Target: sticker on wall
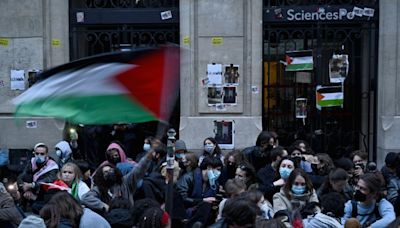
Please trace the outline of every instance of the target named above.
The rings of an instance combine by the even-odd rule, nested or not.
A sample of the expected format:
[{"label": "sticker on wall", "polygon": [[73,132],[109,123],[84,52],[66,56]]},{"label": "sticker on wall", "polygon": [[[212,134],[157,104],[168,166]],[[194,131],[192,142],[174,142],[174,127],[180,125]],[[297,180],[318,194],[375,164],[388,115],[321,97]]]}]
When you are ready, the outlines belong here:
[{"label": "sticker on wall", "polygon": [[59,39],[52,39],[52,41],[51,42],[53,47],[59,47],[61,44],[61,40]]},{"label": "sticker on wall", "polygon": [[212,63],[214,64],[207,64],[207,77],[209,81],[208,84],[219,85],[223,84],[222,83],[222,64],[218,64]]},{"label": "sticker on wall", "polygon": [[344,99],[344,93],[341,86],[326,86],[326,87],[318,85],[316,88],[316,107],[319,111],[323,107],[330,107],[339,106],[343,107]]},{"label": "sticker on wall", "polygon": [[224,68],[225,72],[224,73],[224,79],[226,84],[238,85],[239,83],[239,65],[229,64],[231,65],[225,65]]},{"label": "sticker on wall", "polygon": [[8,46],[9,44],[9,39],[4,38],[0,38],[0,45],[3,46]]},{"label": "sticker on wall", "polygon": [[183,39],[183,44],[185,45],[189,45],[190,43],[190,37],[188,36],[184,36]]},{"label": "sticker on wall", "polygon": [[236,88],[238,88],[234,86],[230,86],[228,87],[223,87],[223,103],[225,104],[232,105],[236,105],[237,103],[237,95]]},{"label": "sticker on wall", "polygon": [[167,20],[172,18],[172,13],[169,9],[168,11],[165,11],[160,13],[162,21],[163,20]]},{"label": "sticker on wall", "polygon": [[221,87],[208,87],[208,95],[207,93],[208,101],[208,105],[211,106],[215,106],[217,104],[222,103],[223,93],[223,88]]},{"label": "sticker on wall", "polygon": [[216,110],[217,112],[226,111],[227,109],[226,110],[226,105],[221,103],[219,103],[215,105]]},{"label": "sticker on wall", "polygon": [[258,94],[259,92],[259,90],[257,86],[251,86],[251,90],[253,94]]},{"label": "sticker on wall", "polygon": [[11,90],[25,90],[25,74],[24,70],[11,70],[10,76],[11,82]]},{"label": "sticker on wall", "polygon": [[84,12],[77,12],[76,15],[76,19],[78,23],[83,23],[85,21],[85,17]]},{"label": "sticker on wall", "polygon": [[27,120],[26,123],[26,128],[32,129],[33,128],[37,128],[38,126],[38,124],[36,120]]},{"label": "sticker on wall", "polygon": [[212,37],[211,40],[211,44],[214,46],[218,46],[223,45],[223,38],[221,37]]},{"label": "sticker on wall", "polygon": [[330,82],[333,83],[343,83],[345,79],[348,74],[349,66],[348,56],[347,54],[343,54],[337,55],[334,54],[330,60],[329,61],[329,72]]},{"label": "sticker on wall", "polygon": [[215,136],[214,137],[218,144],[221,149],[232,149],[234,148],[235,138],[235,122],[232,120],[215,120],[214,123],[214,132]]}]

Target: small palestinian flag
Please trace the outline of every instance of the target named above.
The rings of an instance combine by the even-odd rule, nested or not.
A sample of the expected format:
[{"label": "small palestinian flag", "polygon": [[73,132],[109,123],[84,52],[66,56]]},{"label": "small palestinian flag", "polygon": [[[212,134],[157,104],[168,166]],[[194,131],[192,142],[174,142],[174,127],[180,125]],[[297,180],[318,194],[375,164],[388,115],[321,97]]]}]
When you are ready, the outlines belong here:
[{"label": "small palestinian flag", "polygon": [[326,107],[343,106],[344,98],[344,94],[341,87],[331,86],[332,87],[327,87],[317,86],[316,89],[316,108],[320,111],[322,107]]},{"label": "small palestinian flag", "polygon": [[313,59],[312,52],[310,51],[297,51],[295,52],[288,52],[286,55],[285,63],[286,67],[286,71],[308,71],[313,70]]},{"label": "small palestinian flag", "polygon": [[136,123],[156,120],[167,121],[174,105],[179,91],[179,47],[167,46],[169,47],[141,49],[134,51],[112,53],[91,57],[66,64],[44,72],[39,77],[46,78],[38,83],[12,101],[16,106],[15,116],[41,116],[62,118],[72,123],[91,124]]}]

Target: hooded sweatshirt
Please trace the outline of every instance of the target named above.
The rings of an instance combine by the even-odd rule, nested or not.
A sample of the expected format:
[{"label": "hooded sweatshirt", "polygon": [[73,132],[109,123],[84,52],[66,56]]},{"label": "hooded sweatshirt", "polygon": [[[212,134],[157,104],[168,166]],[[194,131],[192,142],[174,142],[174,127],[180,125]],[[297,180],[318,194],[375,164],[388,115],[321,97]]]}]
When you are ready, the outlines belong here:
[{"label": "hooded sweatshirt", "polygon": [[60,156],[59,166],[60,168],[71,159],[72,154],[72,150],[68,142],[64,141],[61,141],[55,145],[55,148],[59,148],[61,152],[61,158]]},{"label": "hooded sweatshirt", "polygon": [[[108,147],[106,151],[108,151],[112,149],[116,149],[119,153],[120,159],[121,159],[120,163],[126,163],[124,162],[130,163],[134,165],[137,164],[137,163],[127,158],[127,157],[124,150],[121,147],[121,146],[116,143],[111,143]],[[107,165],[105,164],[110,164],[110,162],[106,160],[99,166]],[[107,153],[106,156],[107,158]]]},{"label": "hooded sweatshirt", "polygon": [[312,217],[306,218],[308,219],[303,219],[303,222],[304,228],[322,228],[320,227],[329,228],[339,228],[343,227],[343,225],[339,223],[340,219],[338,220],[334,218],[329,216],[322,213],[318,213]]}]

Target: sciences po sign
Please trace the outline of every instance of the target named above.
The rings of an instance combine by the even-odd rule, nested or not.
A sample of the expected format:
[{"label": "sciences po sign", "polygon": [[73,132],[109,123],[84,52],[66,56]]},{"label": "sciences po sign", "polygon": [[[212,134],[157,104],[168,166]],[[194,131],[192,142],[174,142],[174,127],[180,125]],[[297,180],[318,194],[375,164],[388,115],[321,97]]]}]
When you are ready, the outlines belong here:
[{"label": "sciences po sign", "polygon": [[291,7],[272,7],[264,10],[264,22],[307,22],[332,22],[355,21],[370,21],[378,19],[377,12],[374,8],[357,6],[346,5],[344,6],[313,6]]}]

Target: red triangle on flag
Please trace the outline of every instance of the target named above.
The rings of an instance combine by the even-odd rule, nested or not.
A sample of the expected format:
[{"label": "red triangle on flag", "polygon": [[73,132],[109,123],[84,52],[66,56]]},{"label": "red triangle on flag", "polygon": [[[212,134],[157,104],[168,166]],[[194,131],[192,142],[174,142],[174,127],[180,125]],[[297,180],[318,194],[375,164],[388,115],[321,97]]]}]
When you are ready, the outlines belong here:
[{"label": "red triangle on flag", "polygon": [[288,65],[292,63],[293,59],[293,58],[287,55],[286,56],[286,62]]},{"label": "red triangle on flag", "polygon": [[174,106],[177,93],[179,90],[179,48],[173,47],[167,47],[153,50],[141,57],[132,61],[131,64],[135,65],[135,66],[126,71],[116,75],[117,80],[130,91],[130,97],[153,113],[156,117],[162,120],[168,120],[170,112]]},{"label": "red triangle on flag", "polygon": [[318,92],[317,93],[317,101],[321,101],[325,96]]}]

